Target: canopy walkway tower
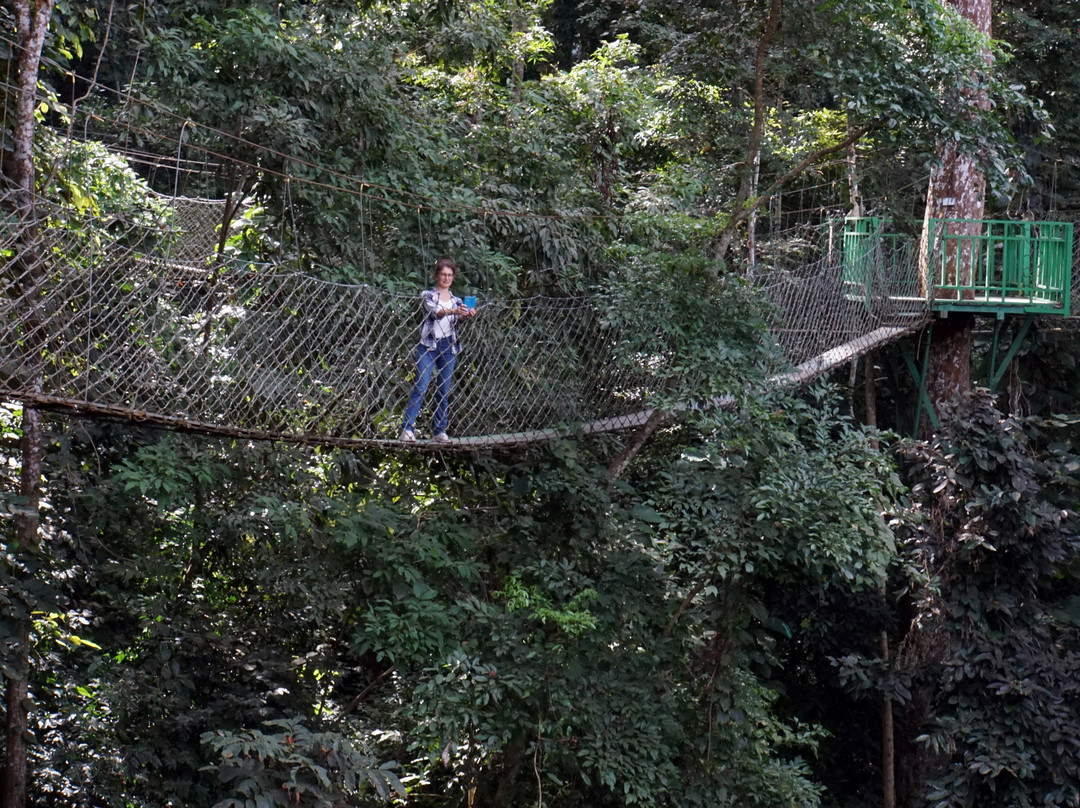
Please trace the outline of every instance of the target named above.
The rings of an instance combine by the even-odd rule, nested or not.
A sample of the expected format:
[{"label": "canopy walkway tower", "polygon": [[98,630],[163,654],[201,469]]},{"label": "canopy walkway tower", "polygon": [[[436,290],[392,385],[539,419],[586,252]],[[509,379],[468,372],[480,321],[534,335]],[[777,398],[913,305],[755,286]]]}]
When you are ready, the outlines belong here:
[{"label": "canopy walkway tower", "polygon": [[[888,232],[884,220],[874,217],[848,217],[843,234],[845,294],[873,306],[877,295],[896,297],[917,284],[931,311],[947,316],[952,311],[991,315],[998,319],[1018,314],[1070,316],[1073,251],[1073,224],[1065,222],[1053,222],[932,219],[922,246],[914,238]],[[920,250],[917,260],[911,261],[912,250]]]},{"label": "canopy walkway tower", "polygon": [[[107,417],[199,433],[344,446],[397,446],[402,410],[410,388],[419,318],[416,296],[393,294],[365,285],[333,283],[275,266],[221,260],[214,252],[223,201],[162,197],[152,210],[104,221],[87,211],[38,200],[43,219],[31,225],[7,214],[0,221],[0,397],[76,415]],[[796,266],[758,271],[754,281],[770,304],[780,357],[771,377],[774,384],[799,384],[929,324],[933,317],[962,309],[996,316],[1070,313],[1072,225],[1019,222],[935,222],[927,246],[886,235],[879,219],[848,220],[841,250],[819,253]],[[622,356],[601,295],[481,301],[478,316],[462,327],[466,347],[455,373],[451,448],[520,445],[564,434],[588,434],[636,427],[649,419],[660,384],[655,369],[670,356]]]},{"label": "canopy walkway tower", "polygon": [[[993,334],[988,363],[990,389],[995,390],[1037,316],[1074,317],[1072,292],[1074,256],[1073,223],[1053,222],[947,219],[931,220],[921,240],[888,231],[887,222],[876,217],[848,217],[843,226],[843,268],[845,295],[869,308],[880,306],[880,299],[900,300],[916,283],[934,319],[960,313],[979,315],[993,319]],[[932,319],[923,343],[923,371],[908,350],[904,356],[921,392],[915,419],[917,428],[924,407],[932,420],[935,416],[925,391],[925,370],[933,333]],[[999,342],[1008,319],[1022,318],[1005,353],[999,357]]]}]

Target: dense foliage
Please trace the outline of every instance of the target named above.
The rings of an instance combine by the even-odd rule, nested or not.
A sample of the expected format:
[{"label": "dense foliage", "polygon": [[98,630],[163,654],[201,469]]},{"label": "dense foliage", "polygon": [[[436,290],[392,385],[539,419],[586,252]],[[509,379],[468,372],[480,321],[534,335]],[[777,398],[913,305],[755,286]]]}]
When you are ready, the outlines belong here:
[{"label": "dense foliage", "polygon": [[[49,420],[40,550],[17,545],[19,409],[0,406],[0,631],[9,657],[17,619],[32,619],[32,803],[53,806],[488,805],[613,806],[859,806],[881,804],[879,715],[884,698],[895,708],[901,805],[1075,805],[1078,798],[1077,446],[1072,334],[1039,333],[1009,398],[1040,417],[1009,417],[984,394],[960,403],[935,440],[917,444],[858,425],[848,390],[761,392],[777,361],[742,236],[755,227],[756,260],[779,262],[813,252],[819,227],[850,204],[845,137],[871,206],[900,220],[919,217],[928,164],[942,138],[979,154],[1002,209],[1037,211],[1074,196],[1076,61],[1075,2],[998,4],[1003,43],[986,42],[939,2],[504,2],[147,2],[131,6],[96,1],[58,6],[47,51],[36,165],[55,227],[65,208],[92,208],[155,238],[155,191],[243,197],[224,239],[230,257],[279,260],[325,276],[397,289],[419,286],[437,254],[454,255],[466,286],[503,295],[600,290],[621,362],[655,361],[656,404],[682,410],[616,479],[606,469],[625,438],[566,439],[516,454],[344,452],[203,438],[90,420]],[[903,430],[914,406],[897,364],[882,392],[882,423]],[[74,119],[115,152],[66,140]],[[972,116],[963,98],[986,92],[992,111]],[[110,244],[108,231],[79,237]]]},{"label": "dense foliage", "polygon": [[937,575],[912,593],[917,607],[913,664],[933,667],[931,719],[925,740],[944,765],[935,768],[929,799],[937,807],[980,805],[991,801],[1015,805],[1070,805],[1080,799],[1080,772],[1075,763],[1080,744],[1080,707],[1076,690],[1080,668],[1078,623],[1060,608],[1071,603],[1078,550],[1074,504],[1078,467],[1069,422],[1031,423],[1027,434],[1020,423],[1004,418],[987,400],[978,398],[962,404],[934,445],[913,448],[914,533],[910,539],[918,560]]},{"label": "dense foliage", "polygon": [[[764,676],[772,649],[758,598],[768,579],[866,583],[880,577],[891,554],[891,535],[881,520],[875,472],[888,474],[864,435],[830,411],[789,401],[790,415],[720,417],[705,433],[692,430],[693,454],[676,454],[633,482],[605,483],[595,455],[573,442],[557,443],[533,457],[422,462],[222,444],[162,435],[127,436],[115,427],[75,427],[49,456],[55,491],[47,574],[56,611],[38,621],[41,726],[35,761],[43,800],[211,804],[228,797],[300,800],[306,804],[408,788],[417,804],[475,790],[480,801],[511,805],[537,797],[564,805],[637,804],[773,805],[790,800],[816,805],[818,794],[803,756],[820,742],[821,731],[773,713],[776,694]],[[830,455],[837,427],[846,457]],[[836,502],[827,512],[815,505],[823,494]]]}]

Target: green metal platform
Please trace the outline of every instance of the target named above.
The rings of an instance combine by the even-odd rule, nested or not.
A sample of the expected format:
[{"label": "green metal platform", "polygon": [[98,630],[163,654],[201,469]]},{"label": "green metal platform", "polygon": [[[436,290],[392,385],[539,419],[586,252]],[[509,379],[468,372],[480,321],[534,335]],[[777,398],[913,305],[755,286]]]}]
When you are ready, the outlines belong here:
[{"label": "green metal platform", "polygon": [[1069,315],[1071,302],[1073,223],[1049,222],[952,219],[931,219],[924,253],[920,255],[915,239],[887,232],[887,221],[877,217],[848,217],[843,224],[843,285],[848,299],[865,299],[869,306],[873,294],[889,295],[890,279],[917,272],[929,308],[946,316],[953,310],[990,315],[1000,319],[1013,314]]}]

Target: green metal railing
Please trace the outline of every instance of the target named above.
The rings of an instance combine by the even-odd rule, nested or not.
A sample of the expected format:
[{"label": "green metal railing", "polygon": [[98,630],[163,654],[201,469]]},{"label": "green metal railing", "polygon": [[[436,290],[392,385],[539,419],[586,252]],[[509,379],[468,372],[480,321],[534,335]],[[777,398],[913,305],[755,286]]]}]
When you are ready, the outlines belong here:
[{"label": "green metal railing", "polygon": [[843,249],[842,280],[846,294],[859,297],[864,297],[869,284],[869,263],[872,259],[872,254],[882,237],[883,219],[876,217],[848,217],[844,220],[843,241]]},{"label": "green metal railing", "polygon": [[933,286],[935,308],[941,310],[955,309],[1038,312],[1068,314],[1070,303],[1073,223],[950,219],[931,220],[929,236],[928,280]]},{"label": "green metal railing", "polygon": [[[930,222],[925,259],[925,284],[934,311],[962,310],[998,314],[1018,312],[1067,315],[1070,311],[1073,223],[955,219],[935,219]],[[845,220],[842,276],[845,293],[850,299],[864,299],[870,304],[870,288],[876,274],[890,276],[902,270],[898,262],[889,258],[901,254],[899,236],[883,233],[885,222],[877,217],[850,217]]]},{"label": "green metal railing", "polygon": [[843,293],[849,300],[862,300],[869,308],[875,296],[911,295],[910,263],[913,253],[911,239],[904,234],[887,232],[888,220],[877,217],[845,217],[844,222],[842,250],[842,275]]}]

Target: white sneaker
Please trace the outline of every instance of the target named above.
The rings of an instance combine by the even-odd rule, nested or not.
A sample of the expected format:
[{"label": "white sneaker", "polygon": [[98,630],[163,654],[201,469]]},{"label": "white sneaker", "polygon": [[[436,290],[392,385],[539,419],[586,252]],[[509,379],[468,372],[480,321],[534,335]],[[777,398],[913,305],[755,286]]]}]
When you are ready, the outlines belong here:
[{"label": "white sneaker", "polygon": [[436,433],[432,438],[432,441],[438,443],[447,443],[451,442],[451,439],[445,431]]},{"label": "white sneaker", "polygon": [[400,436],[400,440],[404,442],[414,442],[416,439],[413,430],[409,429],[404,429]]}]

